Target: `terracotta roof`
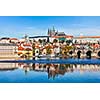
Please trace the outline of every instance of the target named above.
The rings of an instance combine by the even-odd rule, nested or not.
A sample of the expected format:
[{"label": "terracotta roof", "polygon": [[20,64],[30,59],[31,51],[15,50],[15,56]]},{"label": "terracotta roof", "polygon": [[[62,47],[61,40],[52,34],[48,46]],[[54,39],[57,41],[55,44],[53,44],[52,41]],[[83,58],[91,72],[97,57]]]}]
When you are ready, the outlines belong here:
[{"label": "terracotta roof", "polygon": [[24,49],[27,51],[33,51],[31,50],[33,49],[29,48]]},{"label": "terracotta roof", "polygon": [[36,48],[40,48],[37,44],[35,47]]},{"label": "terracotta roof", "polygon": [[25,41],[20,41],[21,44],[25,43],[23,42]]},{"label": "terracotta roof", "polygon": [[45,48],[53,48],[53,46],[51,45],[46,45]]},{"label": "terracotta roof", "polygon": [[59,32],[58,31],[57,36],[65,36],[67,35],[63,32]]},{"label": "terracotta roof", "polygon": [[19,49],[17,50],[26,50],[21,46],[17,48]]},{"label": "terracotta roof", "polygon": [[16,38],[10,38],[10,40],[19,40]]},{"label": "terracotta roof", "polygon": [[22,52],[18,52],[18,54],[22,54]]},{"label": "terracotta roof", "polygon": [[23,44],[23,46],[31,46],[31,44]]},{"label": "terracotta roof", "polygon": [[3,39],[8,40],[11,38],[7,37],[4,37],[0,39],[1,40],[5,40]]},{"label": "terracotta roof", "polygon": [[73,38],[73,36],[69,35],[65,35],[67,36],[52,36],[52,38],[64,38],[62,37],[67,38]]},{"label": "terracotta roof", "polygon": [[100,36],[76,36],[78,37],[73,37],[76,38],[100,38]]}]

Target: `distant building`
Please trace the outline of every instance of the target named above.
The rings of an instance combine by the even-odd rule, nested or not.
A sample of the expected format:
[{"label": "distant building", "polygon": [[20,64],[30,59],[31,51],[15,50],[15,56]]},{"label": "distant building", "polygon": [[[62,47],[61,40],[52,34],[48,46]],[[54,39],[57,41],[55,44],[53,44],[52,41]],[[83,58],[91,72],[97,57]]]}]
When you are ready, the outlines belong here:
[{"label": "distant building", "polygon": [[54,26],[53,29],[48,29],[48,33],[47,33],[49,37],[50,35],[50,41],[54,42],[52,41],[55,39],[56,39],[60,41],[63,41],[61,40],[65,41],[73,38],[73,36],[71,35],[67,35],[63,32],[59,32],[58,29],[56,32],[55,30]]},{"label": "distant building", "polygon": [[100,36],[77,36],[73,38],[73,42],[76,42],[80,44],[81,43],[88,43],[86,42],[95,43],[99,43],[100,45]]},{"label": "distant building", "polygon": [[0,43],[0,59],[17,59],[18,55],[17,57],[18,47],[16,44],[12,43]]},{"label": "distant building", "polygon": [[34,41],[34,40],[37,41],[42,40],[47,42],[49,37],[50,36],[36,36],[32,37],[29,37],[29,40]]},{"label": "distant building", "polygon": [[13,43],[18,43],[20,41],[16,38],[11,38],[9,39],[10,41],[8,42]]},{"label": "distant building", "polygon": [[55,36],[57,33],[55,30],[54,26],[53,29],[48,29],[48,34],[47,32],[48,36]]},{"label": "distant building", "polygon": [[42,40],[43,43],[43,41],[48,42],[53,42],[54,39],[62,40],[66,41],[64,40],[72,39],[74,37],[70,35],[66,35],[64,32],[60,32],[56,31],[54,27],[52,28],[54,29],[48,29],[47,36],[39,36],[29,37],[29,40],[32,41],[37,41]]},{"label": "distant building", "polygon": [[53,26],[53,29],[48,29],[48,34],[47,32],[48,36],[52,37],[53,36],[65,36],[67,35],[63,32],[58,32],[58,29],[57,32]]},{"label": "distant building", "polygon": [[31,57],[33,56],[32,45],[28,43],[23,43],[25,44],[20,44],[22,45],[18,46],[18,55],[21,57],[28,57],[26,56]]},{"label": "distant building", "polygon": [[1,38],[0,39],[0,43],[9,43],[10,39],[11,38],[5,37]]}]

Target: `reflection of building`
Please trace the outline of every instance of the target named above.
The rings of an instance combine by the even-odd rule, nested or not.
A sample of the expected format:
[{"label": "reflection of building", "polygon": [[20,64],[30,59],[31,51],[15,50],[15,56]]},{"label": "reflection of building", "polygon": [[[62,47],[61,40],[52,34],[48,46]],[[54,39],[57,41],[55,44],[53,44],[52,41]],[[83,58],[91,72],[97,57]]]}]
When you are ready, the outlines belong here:
[{"label": "reflection of building", "polygon": [[34,70],[40,72],[38,71],[44,72],[44,71],[48,73],[48,78],[53,78],[53,79],[59,75],[63,75],[67,72],[72,72],[73,71],[73,67],[69,64],[39,64],[37,63],[32,65],[33,69]]},{"label": "reflection of building", "polygon": [[0,63],[0,70],[12,70],[18,68],[18,63]]},{"label": "reflection of building", "polygon": [[40,72],[38,71],[44,72],[44,71],[48,73],[48,78],[53,78],[53,79],[59,75],[65,75],[65,73],[73,72],[76,71],[80,71],[78,72],[82,73],[86,71],[100,71],[100,65],[83,65],[69,64],[40,64],[36,63],[38,64],[33,64],[31,68],[30,66],[31,70],[34,69],[32,70],[36,71]]},{"label": "reflection of building", "polygon": [[3,59],[17,59],[18,56],[17,55],[18,48],[16,44],[10,43],[0,43],[0,58]]},{"label": "reflection of building", "polygon": [[20,63],[18,64],[20,69],[21,67],[25,72],[26,75],[28,72],[34,70],[32,71],[43,72],[47,72],[48,74],[48,79],[54,79],[60,75],[62,75],[62,76],[66,74],[67,73],[79,72],[81,74],[88,71],[89,72],[93,72],[100,71],[100,65],[89,65],[75,64],[45,64],[33,63],[35,64],[29,63],[31,64],[24,63]]}]

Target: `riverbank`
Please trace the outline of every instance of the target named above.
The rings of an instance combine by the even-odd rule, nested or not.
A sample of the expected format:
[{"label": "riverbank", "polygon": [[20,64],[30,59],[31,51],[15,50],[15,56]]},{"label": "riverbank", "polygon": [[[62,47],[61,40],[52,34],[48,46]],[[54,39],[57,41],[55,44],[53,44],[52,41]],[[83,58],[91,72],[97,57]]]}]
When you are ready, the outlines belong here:
[{"label": "riverbank", "polygon": [[37,63],[50,64],[54,63],[57,64],[55,63],[64,64],[100,64],[100,59],[40,59],[42,60],[38,59],[40,60],[0,60],[0,63]]}]

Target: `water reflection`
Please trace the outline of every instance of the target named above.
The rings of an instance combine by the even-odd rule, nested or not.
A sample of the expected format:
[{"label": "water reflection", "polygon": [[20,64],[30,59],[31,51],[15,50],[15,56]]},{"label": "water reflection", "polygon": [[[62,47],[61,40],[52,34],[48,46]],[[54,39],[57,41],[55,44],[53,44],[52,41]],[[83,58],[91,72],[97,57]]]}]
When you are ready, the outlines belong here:
[{"label": "water reflection", "polygon": [[1,71],[6,70],[13,70],[19,68],[18,63],[0,63],[0,71],[3,70]]},{"label": "water reflection", "polygon": [[32,64],[20,63],[18,64],[20,69],[21,67],[25,72],[26,75],[28,72],[34,70],[32,71],[40,72],[44,72],[48,73],[48,79],[53,78],[51,79],[56,79],[54,78],[59,76],[57,75],[65,75],[67,73],[73,73],[77,71],[81,74],[87,71],[89,72],[93,72],[100,71],[100,65],[88,65],[80,64],[82,65],[74,64],[42,64],[36,63],[34,64],[30,63]]},{"label": "water reflection", "polygon": [[0,63],[0,82],[100,82],[100,66],[99,64],[93,65],[93,64],[88,65],[84,64],[47,64],[31,63]]}]

